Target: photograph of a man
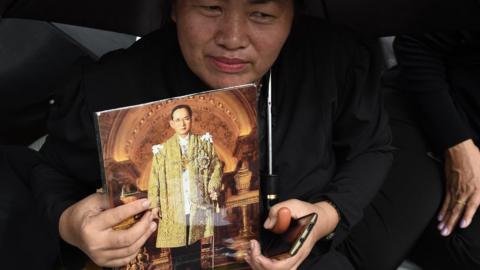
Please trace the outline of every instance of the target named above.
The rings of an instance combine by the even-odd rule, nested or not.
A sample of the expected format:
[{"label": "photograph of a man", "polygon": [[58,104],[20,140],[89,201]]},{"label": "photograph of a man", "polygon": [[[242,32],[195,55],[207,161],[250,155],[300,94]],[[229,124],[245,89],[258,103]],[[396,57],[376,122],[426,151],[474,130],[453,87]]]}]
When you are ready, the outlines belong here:
[{"label": "photograph of a man", "polygon": [[[174,265],[181,266],[173,269],[199,269],[201,249],[201,239],[213,236],[214,228],[213,217],[222,175],[222,164],[215,153],[212,136],[208,132],[202,135],[198,135],[191,132],[193,119],[192,110],[188,105],[178,105],[172,109],[169,123],[171,128],[175,130],[175,134],[163,143],[152,146],[153,155],[152,166],[148,187],[148,197],[151,203],[153,216],[158,218],[158,231],[155,244],[156,248],[170,248]],[[185,265],[185,261],[192,262]]]}]

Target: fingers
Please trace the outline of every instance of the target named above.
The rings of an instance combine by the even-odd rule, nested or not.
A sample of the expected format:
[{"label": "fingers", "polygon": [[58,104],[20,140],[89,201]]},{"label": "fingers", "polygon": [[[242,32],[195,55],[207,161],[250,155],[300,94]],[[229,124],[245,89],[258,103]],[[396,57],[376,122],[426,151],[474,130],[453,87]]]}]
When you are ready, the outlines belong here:
[{"label": "fingers", "polygon": [[[451,197],[449,192],[446,195],[440,211],[438,217],[438,221],[442,222],[444,219],[450,206]],[[439,228],[441,231],[443,228],[442,229]]]},{"label": "fingers", "polygon": [[148,210],[143,216],[139,222],[138,222],[130,228],[126,230],[115,230],[111,229],[111,236],[107,240],[107,244],[112,247],[119,248],[129,247],[131,246],[140,239],[147,233],[155,230],[157,226],[155,222],[152,221],[153,217],[152,213]]},{"label": "fingers", "polygon": [[[294,218],[298,218],[298,217],[303,215],[303,211],[299,215],[299,211],[297,211],[300,206],[301,209],[301,204],[299,200],[295,199],[289,199],[291,200],[284,201],[276,204],[270,208],[269,215],[264,224],[264,228],[268,229],[272,229],[278,221],[279,216],[279,212],[281,209],[284,210],[288,210],[288,216],[286,211],[283,212],[282,219],[285,218],[288,223],[292,217]],[[282,209],[282,208],[286,208],[287,209]]]},{"label": "fingers", "polygon": [[257,269],[259,268],[255,268],[255,264],[252,257],[253,257],[253,253],[254,245],[252,242],[255,240],[251,240],[249,245],[250,245],[248,252],[244,259],[249,264],[252,269]]},{"label": "fingers", "polygon": [[256,265],[261,269],[275,269],[280,267],[276,266],[275,267],[275,263],[278,262],[278,261],[267,258],[261,255],[258,256],[254,258]]},{"label": "fingers", "polygon": [[114,226],[120,223],[128,218],[140,213],[149,209],[150,203],[147,199],[141,199],[130,203],[113,208],[104,211],[98,215],[98,219],[96,220],[96,224],[99,229],[109,229]]},{"label": "fingers", "polygon": [[255,240],[251,240],[250,243],[250,248],[252,257],[256,257],[261,255],[261,247],[259,243]]},{"label": "fingers", "polygon": [[480,204],[480,168],[478,165],[480,161],[480,152],[472,140],[467,140],[447,149],[445,156],[445,173],[447,197],[439,214],[439,219],[441,222],[438,227],[441,231],[441,235],[449,236],[461,218],[460,227],[464,228],[468,227]]},{"label": "fingers", "polygon": [[127,257],[115,259],[107,262],[103,264],[98,264],[98,263],[94,261],[96,263],[99,265],[103,265],[105,267],[119,267],[127,265],[130,262],[136,258],[137,253],[136,253]]},{"label": "fingers", "polygon": [[462,219],[460,223],[460,228],[466,228],[470,225],[475,214],[480,204],[480,195],[474,195],[468,200],[464,214]]},{"label": "fingers", "polygon": [[264,228],[267,229],[272,229],[275,224],[276,224],[277,220],[277,215],[278,211],[280,208],[280,204],[273,205],[270,209],[268,217],[265,221],[264,224]]},{"label": "fingers", "polygon": [[266,257],[261,254],[261,248],[259,243],[255,240],[251,240],[250,245],[250,255],[245,258],[246,262],[255,270],[262,269],[266,269],[270,270],[274,269],[279,270],[293,270],[297,268],[293,266],[299,259],[295,257],[289,257],[285,259],[279,260],[271,259]]},{"label": "fingers", "polygon": [[261,248],[259,243],[255,240],[251,240],[250,243],[250,251],[249,255],[245,258],[246,262],[252,267],[252,269],[258,270],[259,269],[275,269],[268,261],[272,262],[272,260],[267,258],[263,257],[261,253]]},{"label": "fingers", "polygon": [[108,208],[108,203],[106,199],[105,200],[105,195],[101,193],[96,193],[92,194],[85,199],[87,199],[86,203],[93,205],[100,211],[104,210]]},{"label": "fingers", "polygon": [[290,225],[291,221],[291,212],[289,208],[285,207],[281,207],[277,212],[277,218],[275,223],[271,231],[278,234],[285,233],[288,229]]},{"label": "fingers", "polygon": [[112,229],[105,235],[104,242],[105,246],[99,246],[86,252],[97,265],[112,267],[115,266],[121,266],[126,264],[133,259],[140,249],[155,230],[156,230],[157,226],[155,222],[152,222],[152,214],[148,211],[140,221],[130,228],[126,230],[120,230],[116,231]]},{"label": "fingers", "polygon": [[94,224],[97,216],[104,211],[107,204],[104,194],[94,193],[72,205],[69,207],[61,214],[59,222],[59,231],[61,238],[70,244],[80,247],[89,241],[84,238],[95,234],[98,230]]},{"label": "fingers", "polygon": [[159,208],[157,207],[155,208],[154,208],[151,210],[153,219],[157,219],[161,218],[159,216]]},{"label": "fingers", "polygon": [[441,235],[444,236],[449,236],[457,224],[461,215],[463,214],[463,211],[465,207],[464,199],[461,200],[451,200],[450,207],[448,211],[444,221],[438,226],[440,227],[444,226],[441,229]]},{"label": "fingers", "polygon": [[147,199],[137,201],[118,207],[102,211],[105,204],[105,196],[98,194],[94,194],[77,203],[69,208],[73,214],[67,215],[61,214],[65,217],[64,223],[68,223],[65,227],[68,232],[73,235],[71,242],[85,252],[97,265],[106,266],[119,266],[127,264],[133,258],[140,247],[141,247],[156,228],[156,223],[152,222],[153,217],[150,211],[147,211],[137,223],[127,230],[115,230],[111,228],[127,218],[144,211],[149,208],[149,203]]},{"label": "fingers", "polygon": [[[108,266],[112,267],[113,266],[121,266],[125,264],[114,264],[114,261],[125,259],[130,257],[135,256],[145,243],[147,240],[156,229],[157,226],[154,224],[138,239],[131,245],[123,248],[113,250],[109,250],[105,252],[105,257],[108,258],[112,258]],[[128,259],[127,263],[130,261]]]}]

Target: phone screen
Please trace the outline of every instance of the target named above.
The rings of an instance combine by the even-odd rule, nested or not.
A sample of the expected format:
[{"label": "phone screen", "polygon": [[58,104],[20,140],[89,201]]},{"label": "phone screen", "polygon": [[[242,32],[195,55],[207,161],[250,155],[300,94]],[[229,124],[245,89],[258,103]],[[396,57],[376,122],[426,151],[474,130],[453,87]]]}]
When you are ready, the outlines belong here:
[{"label": "phone screen", "polygon": [[313,213],[297,219],[292,219],[289,227],[285,233],[279,235],[275,235],[272,240],[268,242],[264,249],[263,254],[268,257],[275,257],[281,255],[287,254],[291,256],[294,256],[303,244],[303,243],[310,233],[317,220],[317,213]]}]

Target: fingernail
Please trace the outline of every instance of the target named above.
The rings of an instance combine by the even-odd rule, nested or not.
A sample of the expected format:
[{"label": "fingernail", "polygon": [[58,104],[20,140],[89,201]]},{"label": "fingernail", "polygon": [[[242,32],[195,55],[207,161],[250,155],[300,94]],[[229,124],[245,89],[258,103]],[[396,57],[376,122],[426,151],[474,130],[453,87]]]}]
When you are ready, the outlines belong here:
[{"label": "fingernail", "polygon": [[442,221],[444,217],[442,214],[439,214],[437,218],[439,220],[437,221]]},{"label": "fingernail", "polygon": [[463,219],[462,220],[460,224],[460,227],[463,228],[469,227],[467,226],[469,225],[467,221],[468,220]]},{"label": "fingernail", "polygon": [[445,225],[445,224],[446,223],[442,222],[438,225],[437,229],[438,227],[438,230],[442,231],[444,229]]},{"label": "fingernail", "polygon": [[250,249],[253,250],[255,246],[255,244],[252,240],[250,243]]},{"label": "fingernail", "polygon": [[441,235],[444,236],[448,236],[450,231],[449,230],[448,228],[444,228],[441,232]]},{"label": "fingernail", "polygon": [[150,201],[147,199],[146,198],[144,202],[142,202],[142,206],[145,208],[148,208],[150,205]]},{"label": "fingernail", "polygon": [[155,230],[157,226],[158,225],[154,222],[153,221],[150,225],[150,229],[151,231],[155,231]]},{"label": "fingernail", "polygon": [[267,218],[264,223],[264,228],[269,228],[270,221],[271,220]]}]

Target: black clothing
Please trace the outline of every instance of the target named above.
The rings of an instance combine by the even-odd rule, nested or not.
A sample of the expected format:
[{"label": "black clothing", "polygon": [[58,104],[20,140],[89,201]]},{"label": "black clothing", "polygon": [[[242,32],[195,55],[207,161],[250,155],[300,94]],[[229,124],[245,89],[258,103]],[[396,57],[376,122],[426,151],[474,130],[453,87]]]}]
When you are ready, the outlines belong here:
[{"label": "black clothing", "polygon": [[173,262],[173,269],[184,270],[194,270],[201,269],[201,241],[197,241],[190,245],[182,247],[172,248],[170,249],[171,255]]},{"label": "black clothing", "polygon": [[35,166],[40,162],[37,152],[24,147],[4,146],[0,146],[0,180],[2,187],[0,190],[0,255],[1,260],[0,269],[30,269],[49,270],[54,269],[59,251],[58,243],[52,240],[52,236],[48,231],[47,221],[45,217],[38,214],[35,208],[34,200],[31,195],[29,183],[29,170],[24,169]]},{"label": "black clothing", "polygon": [[403,36],[397,37],[394,43],[395,52],[401,71],[399,81],[401,91],[409,92],[412,100],[415,104],[419,119],[426,134],[431,141],[436,151],[443,155],[444,150],[472,137],[478,145],[480,132],[480,84],[480,32],[462,31],[458,32],[429,34],[420,36]]},{"label": "black clothing", "polygon": [[[479,215],[474,216],[472,223],[467,229],[457,229],[448,237],[441,236],[437,228],[438,223],[436,216],[443,202],[444,186],[443,164],[431,154],[432,146],[422,131],[417,114],[411,101],[404,91],[397,89],[398,85],[392,80],[397,78],[397,70],[391,70],[385,74],[383,91],[385,96],[385,106],[389,115],[393,138],[392,145],[398,149],[389,175],[371,203],[364,211],[364,217],[352,230],[348,237],[337,248],[340,253],[345,255],[353,265],[351,269],[362,270],[395,270],[407,256],[425,270],[445,270],[458,269],[467,270],[480,269],[480,241],[478,237],[480,230],[480,219]],[[323,264],[319,263],[317,268],[311,267],[306,269],[320,269]]]},{"label": "black clothing", "polygon": [[438,222],[435,217],[438,212],[445,194],[444,185],[444,166],[442,159],[445,150],[467,139],[473,139],[479,146],[480,118],[480,94],[478,90],[480,86],[480,33],[462,31],[449,33],[398,37],[394,44],[395,51],[400,67],[400,73],[398,79],[398,90],[406,94],[411,102],[411,106],[404,108],[417,116],[422,131],[432,146],[427,148],[424,155],[429,151],[435,150],[438,163],[437,168],[421,166],[407,161],[404,166],[429,173],[428,188],[437,194],[424,201],[431,203],[439,200],[437,208],[433,209],[431,221],[421,238],[413,253],[413,258],[425,269],[480,269],[480,242],[478,238],[480,231],[480,219],[477,212],[469,228],[463,229],[457,227],[450,236],[446,237],[441,236],[437,228]]},{"label": "black clothing", "polygon": [[[347,236],[349,231],[362,217],[363,210],[374,196],[386,175],[392,161],[392,149],[389,145],[391,138],[378,87],[381,68],[381,56],[377,47],[368,42],[361,42],[348,32],[311,18],[296,18],[291,34],[273,68],[274,155],[281,181],[279,193],[280,200],[294,198],[314,202],[327,198],[337,206],[342,216],[332,248],[336,246]],[[98,63],[78,66],[72,73],[72,79],[58,91],[49,122],[49,135],[41,153],[45,163],[33,168],[34,195],[41,200],[41,209],[51,220],[53,232],[57,234],[59,216],[68,207],[100,187],[99,165],[92,116],[92,112],[188,94],[209,89],[189,69],[184,61],[178,46],[174,24],[170,25],[143,38],[127,50],[116,51],[101,58]],[[328,257],[342,256],[332,251]]]},{"label": "black clothing", "polygon": [[354,227],[346,240],[339,246],[339,250],[349,258],[356,270],[395,270],[410,252],[431,220],[434,219],[441,202],[443,187],[441,165],[426,154],[430,150],[430,146],[427,142],[414,115],[410,109],[411,105],[401,92],[385,87],[383,89],[385,97],[385,106],[389,115],[393,138],[392,146],[398,148],[392,168],[387,178],[372,202],[364,211],[365,217]]},{"label": "black clothing", "polygon": [[[389,115],[393,138],[392,145],[399,149],[395,155],[395,159],[388,177],[370,204],[364,211],[364,217],[352,230],[346,239],[338,246],[336,254],[330,253],[332,263],[348,258],[351,268],[345,268],[345,264],[337,269],[374,270],[396,270],[411,251],[429,223],[434,217],[441,203],[443,188],[441,165],[426,154],[431,149],[410,109],[411,105],[401,92],[385,87],[383,89],[385,97],[385,106]],[[324,269],[325,256],[315,258],[311,256],[303,263],[304,269]],[[427,260],[438,256],[430,254]],[[432,270],[438,268],[424,268],[424,270]]]},{"label": "black clothing", "polygon": [[[199,240],[189,245],[174,248],[170,248],[170,252],[173,263],[173,269],[184,270],[192,270],[201,269],[201,241]],[[188,243],[190,228],[190,216],[188,213],[185,220],[186,224],[185,228],[186,232],[185,243]]]},{"label": "black clothing", "polygon": [[[454,269],[471,270],[480,268],[480,242],[478,237],[480,229],[480,217],[475,215],[470,226],[465,229],[456,228],[449,237],[442,237],[437,227],[438,223],[436,217],[441,205],[445,191],[443,165],[440,161],[430,154],[432,147],[422,130],[414,106],[405,92],[398,89],[385,88],[385,106],[390,118],[390,124],[393,136],[392,146],[398,148],[392,168],[384,184],[372,202],[365,210],[365,217],[352,230],[349,236],[338,249],[350,259],[356,270],[395,270],[407,255],[424,270],[449,270]],[[397,73],[393,71],[386,74],[395,78]],[[389,84],[391,88],[397,84]]]},{"label": "black clothing", "polygon": [[[480,240],[479,236],[480,228],[480,217],[477,213],[473,218],[471,224],[465,229],[461,229],[457,228],[450,236],[446,237],[441,236],[437,228],[438,224],[437,220],[433,219],[419,240],[412,253],[412,260],[425,270],[449,270],[453,269],[472,270],[476,270],[480,269]],[[443,184],[441,187],[435,186],[432,189],[443,191]]]}]

